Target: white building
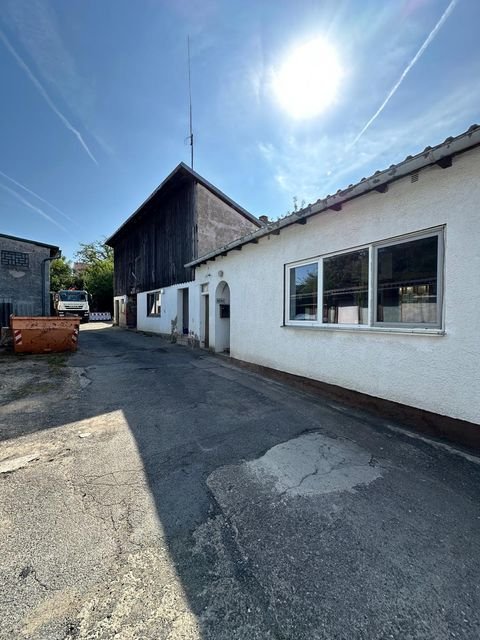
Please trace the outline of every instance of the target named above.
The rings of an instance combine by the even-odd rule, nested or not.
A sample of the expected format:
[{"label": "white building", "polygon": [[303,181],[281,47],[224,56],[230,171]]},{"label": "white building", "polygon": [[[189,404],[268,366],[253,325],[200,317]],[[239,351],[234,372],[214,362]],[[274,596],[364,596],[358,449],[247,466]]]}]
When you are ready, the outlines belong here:
[{"label": "white building", "polygon": [[[480,442],[476,425],[480,424],[480,214],[480,127],[474,126],[464,133],[359,182],[300,211],[186,264],[196,269],[195,282],[190,285],[190,324],[202,343],[217,351],[228,351],[235,359],[363,394],[363,398],[390,401],[427,412],[425,420],[436,430],[467,430],[466,442]],[[178,309],[177,291],[173,288],[164,291],[165,329],[169,327],[169,308]],[[431,415],[453,418],[445,423]]]}]

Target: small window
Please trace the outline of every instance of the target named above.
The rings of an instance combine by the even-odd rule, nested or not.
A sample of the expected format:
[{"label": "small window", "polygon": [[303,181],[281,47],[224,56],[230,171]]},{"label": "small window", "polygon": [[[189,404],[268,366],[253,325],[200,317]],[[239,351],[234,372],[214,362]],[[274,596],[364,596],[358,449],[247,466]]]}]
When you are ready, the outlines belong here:
[{"label": "small window", "polygon": [[368,324],[368,287],[369,249],[363,249],[358,251],[332,256],[323,260],[323,323],[344,324]]},{"label": "small window", "polygon": [[14,251],[2,250],[1,253],[1,264],[4,266],[18,268],[29,269],[29,254],[27,253]]},{"label": "small window", "polygon": [[161,291],[150,293],[147,294],[147,316],[153,317],[157,317],[161,316]]},{"label": "small window", "polygon": [[376,322],[397,325],[440,325],[439,282],[439,235],[432,236],[394,244],[377,248],[377,291]]},{"label": "small window", "polygon": [[304,265],[290,268],[290,320],[299,321],[317,320],[318,292],[318,263]]}]

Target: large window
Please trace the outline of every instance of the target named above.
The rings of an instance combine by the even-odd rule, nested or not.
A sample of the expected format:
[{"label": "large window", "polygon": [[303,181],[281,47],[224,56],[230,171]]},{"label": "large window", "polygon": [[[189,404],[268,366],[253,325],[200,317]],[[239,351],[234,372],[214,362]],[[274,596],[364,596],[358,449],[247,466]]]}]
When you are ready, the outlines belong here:
[{"label": "large window", "polygon": [[[324,256],[304,262],[286,266],[286,323],[303,326],[359,326],[359,328],[378,327],[432,329],[441,329],[443,254],[443,229],[439,229],[375,243],[357,249]],[[318,299],[322,303],[318,312]]]},{"label": "large window", "polygon": [[157,317],[161,316],[161,294],[160,290],[155,292],[149,293],[147,295],[147,316],[153,317]]}]

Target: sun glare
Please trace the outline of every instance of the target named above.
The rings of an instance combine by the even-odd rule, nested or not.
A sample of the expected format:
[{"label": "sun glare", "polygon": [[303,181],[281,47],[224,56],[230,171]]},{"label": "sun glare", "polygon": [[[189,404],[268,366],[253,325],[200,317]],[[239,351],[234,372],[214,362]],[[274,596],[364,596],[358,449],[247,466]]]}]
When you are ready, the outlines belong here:
[{"label": "sun glare", "polygon": [[323,39],[319,38],[308,42],[294,50],[287,58],[274,74],[273,85],[275,94],[281,106],[294,118],[305,119],[317,116],[330,106],[336,97],[343,74],[341,66],[334,48]]}]

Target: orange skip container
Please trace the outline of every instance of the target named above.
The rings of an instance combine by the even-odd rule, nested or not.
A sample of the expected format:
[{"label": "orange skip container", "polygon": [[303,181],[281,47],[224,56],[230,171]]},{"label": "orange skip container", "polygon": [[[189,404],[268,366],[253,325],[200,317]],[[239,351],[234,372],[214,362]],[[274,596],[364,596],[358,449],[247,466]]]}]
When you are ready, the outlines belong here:
[{"label": "orange skip container", "polygon": [[56,317],[22,317],[11,315],[10,320],[15,353],[42,353],[72,351],[77,351],[79,329],[79,318],[75,317],[60,318]]}]

